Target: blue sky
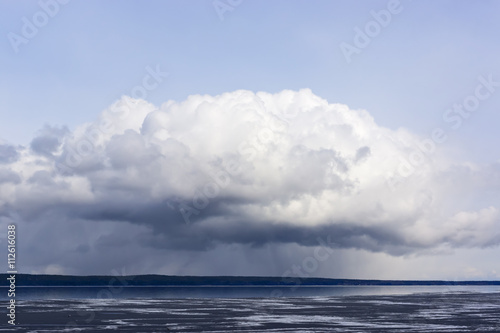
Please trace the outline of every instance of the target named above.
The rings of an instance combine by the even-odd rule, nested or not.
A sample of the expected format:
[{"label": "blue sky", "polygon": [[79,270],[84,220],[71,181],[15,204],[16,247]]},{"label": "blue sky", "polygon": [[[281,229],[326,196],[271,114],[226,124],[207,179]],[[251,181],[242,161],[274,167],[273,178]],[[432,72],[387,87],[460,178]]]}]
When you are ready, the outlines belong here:
[{"label": "blue sky", "polygon": [[[272,94],[281,102],[281,91],[306,89],[332,104],[345,104],[352,110],[366,110],[379,127],[372,133],[393,133],[402,142],[386,151],[408,157],[406,133],[416,142],[430,137],[435,128],[442,128],[449,137],[439,148],[435,164],[431,164],[433,179],[442,179],[440,172],[450,175],[449,182],[464,184],[460,189],[430,189],[434,197],[454,192],[463,195],[450,196],[443,206],[453,219],[468,223],[477,218],[494,219],[499,189],[494,186],[487,188],[482,178],[498,177],[499,150],[495,143],[500,140],[497,124],[500,120],[500,90],[491,92],[456,130],[442,118],[448,109],[474,95],[479,84],[489,78],[494,82],[500,82],[500,44],[498,40],[500,5],[498,1],[328,1],[274,0],[122,1],[74,0],[60,3],[55,0],[27,1],[1,1],[0,25],[0,143],[19,150],[18,155],[30,160],[19,146],[30,148],[36,158],[62,158],[78,136],[84,123],[97,123],[110,116],[104,111],[125,95],[133,95],[134,89],[144,84],[144,78],[154,69],[169,73],[144,99],[153,105],[140,104],[141,123],[131,122],[126,124],[139,132],[148,111],[159,109],[174,115],[170,104],[162,108],[163,103],[170,101],[181,103],[177,107],[189,114],[192,101],[181,104],[191,95],[218,95],[243,89]],[[499,253],[491,240],[483,240],[463,246],[461,236],[443,236],[443,242],[460,243],[460,256],[439,257],[448,250],[431,250],[439,254],[431,260],[435,268],[445,261],[454,262],[458,268],[426,277],[467,277],[470,271],[482,278],[500,276],[490,272],[488,266]],[[355,46],[356,29],[366,30],[376,14],[392,6],[399,8],[385,27],[379,24],[379,31],[348,62],[342,51],[342,42]],[[12,35],[22,36],[26,20],[32,23],[47,4],[57,4],[54,15],[25,43],[13,46]],[[356,251],[374,251],[376,257],[388,267],[394,264],[384,254],[397,255],[396,261],[406,269],[424,257],[401,262],[405,249],[377,249],[353,246],[356,250],[345,255],[357,257]],[[183,270],[193,258],[187,253],[185,259],[175,266],[153,270],[147,267],[129,267],[133,272],[186,273],[207,273],[199,262],[190,269]],[[91,271],[40,258],[40,263],[32,262],[29,271],[83,273]],[[64,155],[43,151],[31,142],[36,136],[42,143],[57,137]],[[390,277],[381,273],[357,272],[339,267],[334,273],[325,269],[318,274],[326,276],[343,271],[351,277]],[[89,232],[89,242],[82,249],[91,248],[107,237]],[[55,134],[54,127],[67,126],[73,135],[63,139]],[[198,97],[208,103],[230,103],[225,98]],[[221,247],[206,254],[207,262],[225,252]],[[295,95],[313,104],[317,102],[311,94],[304,92]],[[296,254],[307,251],[307,243],[288,250]],[[419,199],[425,188],[405,189]],[[102,222],[102,233],[111,232],[116,226]],[[459,260],[466,257],[472,266],[463,270]],[[183,141],[181,135],[177,139],[195,152],[197,145]],[[280,270],[257,270],[259,274],[281,274]],[[12,164],[5,167],[21,174],[22,166]],[[435,241],[423,236],[417,248]],[[370,122],[360,112],[358,122],[369,126]],[[28,183],[33,171],[31,165],[24,174]],[[371,254],[359,254],[359,260],[372,260]],[[286,251],[278,245],[276,257],[281,258]],[[193,116],[192,124],[202,124],[206,121]],[[251,252],[248,260],[258,260],[260,254]],[[149,117],[162,124],[163,118],[155,114]],[[222,13],[218,7],[222,4],[232,9]],[[136,227],[131,221],[130,235],[135,235]],[[463,174],[478,175],[464,181]],[[487,248],[488,255],[482,256],[480,248]],[[429,213],[429,221],[441,215]],[[117,147],[117,143],[108,147],[107,153]],[[156,249],[152,257],[161,255],[161,250]],[[474,262],[481,262],[482,267],[472,267]],[[184,123],[179,131],[188,131]],[[239,273],[250,274],[243,267]],[[89,182],[96,186],[91,175]],[[476,196],[467,191],[478,191]]]},{"label": "blue sky", "polygon": [[[37,130],[45,123],[75,126],[81,122],[93,120],[98,113],[123,94],[127,94],[143,77],[146,66],[159,65],[171,75],[159,88],[149,94],[148,100],[158,105],[169,99],[182,100],[191,94],[218,94],[239,89],[274,92],[286,89],[311,88],[313,92],[330,101],[368,110],[379,124],[392,128],[405,127],[424,134],[442,121],[441,116],[445,109],[468,94],[476,85],[476,76],[490,74],[500,77],[498,58],[500,46],[496,39],[500,24],[497,19],[500,5],[494,1],[401,1],[402,10],[359,55],[354,55],[352,63],[347,64],[339,48],[341,42],[352,42],[355,26],[363,27],[371,19],[370,12],[387,8],[387,1],[257,1],[242,2],[220,20],[211,1],[195,1],[188,4],[178,1],[71,1],[60,9],[29,43],[21,45],[19,53],[14,53],[7,37],[8,32],[20,33],[22,26],[21,17],[31,18],[40,8],[37,1],[2,1],[1,25],[2,33],[0,60],[2,99],[0,106],[2,121],[0,126],[3,139],[26,144]],[[456,137],[466,151],[479,160],[492,159],[476,151],[495,134],[499,96],[487,101]]]}]

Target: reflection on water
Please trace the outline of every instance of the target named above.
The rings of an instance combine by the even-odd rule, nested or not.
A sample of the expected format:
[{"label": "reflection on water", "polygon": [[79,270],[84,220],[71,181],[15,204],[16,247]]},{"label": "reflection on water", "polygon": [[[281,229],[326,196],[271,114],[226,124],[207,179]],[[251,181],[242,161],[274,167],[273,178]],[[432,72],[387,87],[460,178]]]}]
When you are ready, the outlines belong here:
[{"label": "reflection on water", "polygon": [[[402,295],[415,293],[458,292],[500,292],[500,286],[302,286],[294,288],[290,287],[278,287],[272,286],[266,287],[258,286],[254,287],[244,286],[239,287],[227,286],[154,287],[132,286],[123,287],[118,285],[99,287],[18,287],[16,294],[16,299],[102,299],[115,298],[119,299],[134,298],[160,299],[171,298],[244,298],[267,297],[301,297],[324,296],[349,296],[358,295],[362,296],[379,295]],[[7,299],[7,292],[0,292],[0,298]]]}]

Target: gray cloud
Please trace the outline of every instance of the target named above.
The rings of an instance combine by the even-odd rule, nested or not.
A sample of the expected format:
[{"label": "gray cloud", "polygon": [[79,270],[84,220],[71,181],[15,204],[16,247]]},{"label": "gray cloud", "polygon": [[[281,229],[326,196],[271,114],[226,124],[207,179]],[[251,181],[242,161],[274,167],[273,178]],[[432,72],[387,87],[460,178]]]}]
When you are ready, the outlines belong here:
[{"label": "gray cloud", "polygon": [[46,125],[37,135],[31,142],[30,146],[33,152],[43,155],[48,156],[53,156],[57,151],[63,143],[62,141],[65,135],[69,133],[68,127],[63,127],[59,128]]},{"label": "gray cloud", "polygon": [[356,163],[363,161],[367,158],[368,158],[371,152],[369,147],[365,146],[358,149],[355,156],[354,161]]},{"label": "gray cloud", "polygon": [[5,144],[0,144],[0,163],[2,164],[6,164],[16,162],[19,157],[19,153],[17,148],[11,145]]},{"label": "gray cloud", "polygon": [[[95,122],[83,125],[70,132],[65,128],[45,127],[31,143],[31,150],[20,153],[12,146],[1,146],[0,157],[6,166],[0,172],[0,182],[3,223],[17,222],[26,234],[26,253],[31,253],[33,271],[101,272],[111,264],[125,266],[136,272],[184,272],[186,262],[194,261],[201,266],[198,256],[243,259],[230,253],[233,247],[246,252],[250,261],[264,260],[269,265],[293,260],[285,251],[302,251],[325,245],[337,251],[348,249],[399,256],[445,248],[490,247],[500,243],[498,202],[499,184],[490,180],[499,178],[500,166],[473,166],[456,162],[442,155],[394,191],[385,181],[400,165],[401,160],[420,138],[406,131],[394,131],[378,126],[365,110],[352,110],[341,104],[330,104],[306,90],[274,94],[239,91],[218,96],[192,96],[180,103],[170,101],[158,108],[144,101],[125,97],[105,110]],[[172,263],[155,267],[167,253],[178,253]],[[276,273],[274,267],[260,268],[256,270]],[[139,257],[150,258],[139,265]],[[263,259],[269,252],[275,259]]]},{"label": "gray cloud", "polygon": [[4,169],[0,169],[0,184],[5,183],[19,184],[21,182],[21,178],[20,177],[17,173],[10,170]]}]

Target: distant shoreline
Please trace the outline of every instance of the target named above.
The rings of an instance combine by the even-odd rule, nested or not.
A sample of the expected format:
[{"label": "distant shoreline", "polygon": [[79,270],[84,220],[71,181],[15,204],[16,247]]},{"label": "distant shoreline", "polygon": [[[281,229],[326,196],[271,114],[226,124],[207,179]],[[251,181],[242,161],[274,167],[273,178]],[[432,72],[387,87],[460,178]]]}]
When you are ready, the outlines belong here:
[{"label": "distant shoreline", "polygon": [[[289,277],[285,278],[279,277],[233,276],[185,276],[151,275],[105,276],[98,275],[86,276],[54,275],[16,274],[16,286],[21,287],[106,287],[114,284],[124,287],[237,287],[314,287],[341,286],[456,286],[485,286],[500,285],[500,281],[457,281],[435,280],[382,280],[348,279],[310,278]],[[0,287],[7,287],[9,274],[0,274]]]}]

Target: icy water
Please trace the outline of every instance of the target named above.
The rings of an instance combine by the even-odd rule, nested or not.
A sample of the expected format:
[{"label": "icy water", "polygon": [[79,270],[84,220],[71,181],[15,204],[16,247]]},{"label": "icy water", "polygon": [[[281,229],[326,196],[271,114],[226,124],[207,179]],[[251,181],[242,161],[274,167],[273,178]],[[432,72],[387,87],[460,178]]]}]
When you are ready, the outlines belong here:
[{"label": "icy water", "polygon": [[[16,326],[7,325],[5,306],[2,311],[3,321],[0,325],[0,331],[15,332],[230,332],[500,332],[500,288],[496,287],[347,287],[327,288],[323,292],[331,295],[295,297],[254,297],[220,298],[211,290],[197,298],[167,298],[159,291],[155,297],[95,299],[82,297],[71,299],[64,297],[57,299],[44,298],[19,300],[16,310]],[[269,293],[269,288],[257,288],[256,295],[264,289]],[[218,288],[220,294],[224,294],[224,288]],[[121,291],[122,296],[128,292]]]}]

